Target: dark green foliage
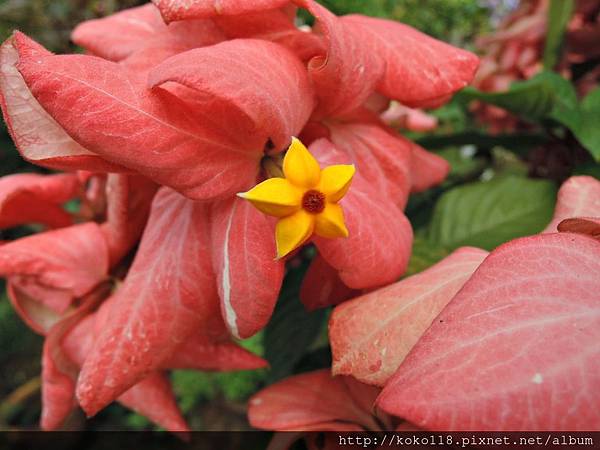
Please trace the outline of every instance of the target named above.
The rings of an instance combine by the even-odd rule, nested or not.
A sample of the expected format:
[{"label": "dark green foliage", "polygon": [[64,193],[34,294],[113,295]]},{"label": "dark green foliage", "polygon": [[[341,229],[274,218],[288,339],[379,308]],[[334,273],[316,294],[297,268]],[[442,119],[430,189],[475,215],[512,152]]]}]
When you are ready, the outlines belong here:
[{"label": "dark green foliage", "polygon": [[529,179],[510,175],[485,182],[480,181],[452,189],[442,195],[435,208],[428,235],[430,241],[450,249],[468,245],[490,250],[503,243],[515,238],[535,234],[541,231],[552,218],[556,197],[556,186],[550,181]]},{"label": "dark green foliage", "polygon": [[475,36],[489,30],[489,17],[490,11],[482,3],[469,0],[372,0],[368,1],[360,0],[322,0],[323,4],[338,14],[362,13],[366,15],[383,17],[401,21],[435,37],[458,44],[472,41]]},{"label": "dark green foliage", "polygon": [[265,356],[270,365],[267,382],[272,383],[291,374],[295,366],[314,343],[321,332],[326,318],[325,311],[321,310],[309,313],[305,309],[299,298],[300,285],[307,267],[306,262],[301,266],[290,270],[286,276],[274,314],[264,333],[265,345]]},{"label": "dark green foliage", "polygon": [[574,0],[561,0],[559,1],[550,1],[548,16],[548,28],[543,58],[544,66],[546,70],[553,70],[560,58],[563,42],[564,33],[575,6]]}]

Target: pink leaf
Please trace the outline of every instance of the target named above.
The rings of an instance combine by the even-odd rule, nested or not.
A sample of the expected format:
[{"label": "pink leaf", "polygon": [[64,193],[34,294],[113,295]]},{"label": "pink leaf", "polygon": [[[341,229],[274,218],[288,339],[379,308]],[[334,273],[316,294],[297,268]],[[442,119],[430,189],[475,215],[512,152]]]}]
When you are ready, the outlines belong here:
[{"label": "pink leaf", "polygon": [[412,148],[411,174],[412,176],[412,188],[411,193],[424,191],[442,183],[446,178],[450,170],[450,165],[446,160],[432,153],[427,151],[418,145],[411,142]]},{"label": "pink leaf", "polygon": [[30,223],[41,223],[53,228],[68,226],[72,223],[72,218],[61,206],[76,195],[79,188],[79,183],[76,175],[54,175],[48,176],[33,174],[17,174],[0,178],[0,228],[7,228]]},{"label": "pink leaf", "polygon": [[138,7],[127,9],[102,19],[90,20],[79,25],[72,34],[72,40],[77,44],[87,49],[93,54],[114,61],[120,61],[133,72],[143,73],[169,57],[181,52],[194,48],[212,45],[225,40],[225,36],[212,20],[188,20],[183,22],[166,25],[163,20],[157,8],[151,4]]},{"label": "pink leaf", "polygon": [[238,15],[279,8],[287,4],[289,0],[152,0],[154,4],[158,7],[164,19],[168,23],[174,21],[191,19],[210,18],[221,16]]},{"label": "pink leaf", "polygon": [[72,293],[67,290],[54,289],[39,285],[33,280],[26,277],[13,276],[7,279],[7,295],[14,309],[24,322],[34,331],[39,334],[44,335],[60,320],[62,314],[68,310],[74,300]]},{"label": "pink leaf", "polygon": [[569,232],[583,234],[588,235],[596,239],[600,239],[600,218],[572,218],[570,219],[566,219],[559,223],[557,228],[561,232]]},{"label": "pink leaf", "polygon": [[[73,136],[91,150],[194,198],[206,198],[230,194],[248,188],[255,180],[265,145],[271,136],[283,149],[310,109],[312,98],[304,95],[308,85],[300,62],[277,45],[258,41],[233,41],[184,53],[174,58],[188,60],[185,55],[202,53],[206,58],[191,79],[198,82],[204,76],[205,84],[200,92],[171,83],[149,92],[137,76],[133,76],[129,70],[115,63],[84,55],[50,56],[42,58],[22,58],[19,68],[36,97],[51,115]],[[239,85],[249,85],[248,77],[260,79],[268,97],[276,100],[271,104],[261,96],[255,85],[246,94],[239,92]],[[168,64],[153,75],[156,83],[168,80],[155,77],[162,75],[168,78]],[[223,69],[229,79],[211,78],[216,75]],[[241,63],[237,49],[249,52]],[[290,117],[274,115],[279,110],[290,112]],[[173,76],[180,75],[179,68],[173,67]],[[266,73],[262,78],[256,76],[256,70]],[[185,102],[176,95],[185,95]]]},{"label": "pink leaf", "polygon": [[205,335],[197,333],[187,339],[181,345],[163,365],[164,368],[177,369],[193,369],[207,371],[251,370],[266,367],[267,363],[265,360],[249,352],[238,345],[226,339],[215,339]]},{"label": "pink leaf", "polygon": [[[324,259],[339,271],[340,278],[349,288],[360,289],[377,287],[396,281],[406,269],[411,248],[413,235],[411,225],[403,213],[396,205],[370,185],[358,172],[355,176],[349,191],[340,203],[343,208],[346,224],[349,231],[349,237],[344,239],[334,239],[314,238],[315,243]],[[348,163],[350,158],[338,150],[326,140],[319,140],[312,144],[310,149],[323,166]]]},{"label": "pink leaf", "polygon": [[134,262],[124,282],[104,312],[111,320],[106,320],[94,347],[85,362],[78,382],[77,395],[81,405],[88,415],[94,414],[153,371],[159,368],[194,331],[203,328],[212,330],[216,323],[222,327],[218,313],[218,306],[209,254],[209,234],[205,207],[184,198],[167,188],[162,188],[154,199],[150,217]]},{"label": "pink leaf", "polygon": [[189,431],[187,424],[182,416],[178,406],[168,378],[165,374],[158,372],[154,372],[131,388],[118,398],[119,403],[136,412],[146,417],[153,422],[169,431],[174,432]]},{"label": "pink leaf", "polygon": [[349,288],[342,282],[336,269],[327,263],[322,256],[317,255],[311,263],[302,281],[300,293],[300,298],[306,309],[310,311],[338,304],[350,298],[354,297],[357,292]]},{"label": "pink leaf", "polygon": [[567,233],[534,236],[511,241],[492,252],[425,334],[386,386],[377,403],[387,412],[402,417],[420,427],[439,430],[591,430],[600,428],[600,413],[597,406],[600,402],[600,296],[600,242],[585,236]]},{"label": "pink leaf", "polygon": [[259,136],[260,147],[250,149],[261,154],[264,146],[270,138],[276,150],[285,150],[289,145],[291,137],[299,133],[307,121],[314,105],[313,93],[306,74],[306,70],[299,60],[283,47],[269,42],[250,39],[243,39],[225,42],[208,48],[192,50],[175,56],[166,61],[151,72],[149,82],[152,87],[168,82],[175,82],[210,96],[214,96],[228,102],[250,118],[253,124],[252,131]]},{"label": "pink leaf", "polygon": [[68,170],[76,168],[98,171],[119,171],[123,169],[100,158],[75,141],[45,110],[31,93],[27,84],[17,69],[18,65],[23,58],[38,61],[53,55],[38,44],[19,32],[15,34],[4,42],[0,48],[0,105],[9,131],[17,147],[24,158],[38,165],[50,168]]},{"label": "pink leaf", "polygon": [[395,128],[400,128],[412,131],[423,132],[434,130],[438,125],[438,121],[437,117],[428,114],[420,109],[415,109],[407,107],[395,101],[390,107],[381,114],[381,119],[387,124]]},{"label": "pink leaf", "polygon": [[391,285],[352,300],[334,309],[329,326],[329,333],[333,356],[333,373],[337,375],[350,375],[365,383],[383,386],[401,364],[404,359],[436,317],[464,284],[487,255],[485,251],[473,248],[464,248],[456,251],[451,255],[427,270]]},{"label": "pink leaf", "polygon": [[107,220],[101,227],[106,237],[111,258],[111,266],[120,261],[132,248],[140,238],[147,221],[152,200],[158,188],[154,183],[140,176],[131,176],[120,174],[109,174],[106,187],[107,195]]},{"label": "pink leaf", "polygon": [[450,95],[466,86],[473,78],[480,62],[475,55],[432,38],[408,26],[398,22],[359,15],[349,15],[341,19],[344,24],[353,31],[354,35],[374,54],[380,55],[385,62],[385,73],[378,85],[378,90],[385,95],[411,107],[435,107],[448,100]]},{"label": "pink leaf", "polygon": [[[6,277],[19,277],[19,285],[23,287],[29,284],[34,284],[41,288],[56,290],[68,291],[71,297],[79,297],[87,293],[108,275],[108,250],[106,242],[97,224],[90,222],[33,235],[0,246],[0,275]],[[45,299],[41,298],[37,300],[43,303]]]},{"label": "pink leaf", "polygon": [[[74,396],[75,387],[76,369],[70,370],[57,364],[56,360],[61,358],[56,355],[63,352],[53,342],[47,339],[44,344],[42,360],[42,403],[41,428],[47,431],[54,430],[60,427],[68,416],[73,410],[76,404]],[[73,363],[69,361],[68,365],[71,366]],[[62,359],[66,364],[66,359]]]},{"label": "pink leaf", "polygon": [[576,176],[570,178],[563,183],[558,193],[557,203],[553,219],[544,231],[546,233],[552,233],[557,231],[557,225],[565,219],[576,217],[600,217],[600,182],[592,177],[588,176]]},{"label": "pink leaf", "polygon": [[364,404],[372,405],[379,391],[375,388],[365,386],[355,393],[362,400],[358,402],[352,395],[357,382],[345,377],[332,377],[329,370],[324,369],[316,371],[293,376],[268,387],[257,393],[250,399],[248,414],[250,423],[253,427],[272,430],[301,431],[310,430],[315,424],[348,422],[362,426],[368,429],[377,429],[369,408],[364,410]]},{"label": "pink leaf", "polygon": [[[83,299],[78,307],[73,310],[52,327],[44,343],[42,362],[42,410],[41,425],[44,430],[53,430],[60,427],[75,406],[75,381],[78,372],[79,364],[78,358],[87,352],[91,343],[90,334],[90,313],[109,293],[110,285],[106,282]],[[71,334],[81,339],[77,344],[81,351],[71,355],[69,346],[63,346],[63,342]],[[76,330],[87,330],[87,335],[81,332]]]},{"label": "pink leaf", "polygon": [[338,124],[330,126],[331,140],[338,148],[348,154],[356,165],[358,173],[367,181],[372,188],[378,191],[380,197],[385,197],[403,209],[406,204],[411,188],[411,170],[412,148],[414,144],[401,136],[376,125],[370,124],[354,123],[350,124]]},{"label": "pink leaf", "polygon": [[357,35],[353,27],[337,17],[313,0],[294,0],[295,4],[306,9],[315,17],[317,24],[314,29],[316,33],[322,33],[327,46],[327,50],[311,59],[308,65],[309,74],[315,86],[319,101],[318,118],[329,115],[342,115],[352,112],[360,107],[373,93],[385,70],[385,63],[382,58]]},{"label": "pink leaf", "polygon": [[272,314],[283,279],[284,263],[275,259],[276,253],[273,224],[266,216],[258,211],[248,202],[237,198],[226,203],[220,202],[213,207],[211,217],[213,256],[213,267],[216,274],[222,315],[231,333],[237,338],[246,338],[253,335],[266,325]]},{"label": "pink leaf", "polygon": [[86,49],[93,54],[114,61],[122,61],[142,52],[146,52],[147,59],[157,63],[179,52],[208,45],[212,45],[224,40],[225,36],[211,20],[191,20],[166,26],[157,8],[153,4],[127,9],[107,17],[83,22],[72,33],[72,41]]},{"label": "pink leaf", "polygon": [[[169,382],[165,375],[159,372],[154,372],[122,395],[117,401],[123,405],[145,416],[155,423],[170,431],[187,431],[187,426],[182,418]],[[65,355],[79,367],[81,367],[93,346],[96,314],[85,316],[62,340],[62,345]],[[70,395],[74,400],[75,388],[74,378],[71,383]]]},{"label": "pink leaf", "polygon": [[71,38],[74,43],[84,48],[93,54],[110,60],[117,61],[124,59],[136,51],[146,46],[148,42],[160,34],[166,34],[167,28],[157,8],[150,3],[145,5],[124,10],[104,18],[85,21],[79,24],[72,32]]},{"label": "pink leaf", "polygon": [[214,21],[229,39],[252,38],[267,40],[280,44],[295,53],[301,60],[306,61],[325,51],[321,38],[313,33],[300,30],[296,25],[293,18],[283,9],[273,9],[265,11],[240,15],[215,17]]}]

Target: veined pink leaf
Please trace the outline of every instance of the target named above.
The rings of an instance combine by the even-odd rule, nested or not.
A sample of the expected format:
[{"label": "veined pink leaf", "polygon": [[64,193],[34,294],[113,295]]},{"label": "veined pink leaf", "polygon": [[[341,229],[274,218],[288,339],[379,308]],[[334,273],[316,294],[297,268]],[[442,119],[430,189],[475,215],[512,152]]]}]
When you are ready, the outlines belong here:
[{"label": "veined pink leaf", "polygon": [[159,372],[154,372],[131,388],[119,397],[118,401],[124,406],[146,417],[153,422],[171,432],[181,432],[190,431],[179,409],[169,380],[166,374]]},{"label": "veined pink leaf", "polygon": [[275,260],[276,250],[273,237],[274,227],[269,218],[255,209],[249,202],[236,198],[228,202],[218,202],[212,209],[211,216],[212,254],[214,271],[217,277],[217,283],[221,304],[222,315],[230,331],[235,337],[244,338],[252,336],[266,325],[271,316],[281,288],[284,271],[284,261]]},{"label": "veined pink leaf", "polygon": [[45,176],[34,174],[17,174],[0,178],[0,228],[8,228],[27,223],[40,223],[55,228],[67,226],[72,223],[72,218],[61,206],[76,195],[79,187],[79,183],[76,175],[66,174]]},{"label": "veined pink leaf", "polygon": [[19,276],[21,280],[25,280],[43,287],[68,291],[72,297],[79,297],[87,293],[108,275],[108,250],[106,242],[97,224],[90,222],[32,235],[0,246],[0,276],[9,277]]},{"label": "veined pink leaf", "polygon": [[[187,426],[181,415],[169,382],[166,376],[159,372],[154,372],[138,383],[117,399],[123,405],[143,415],[155,423],[170,431],[187,431]],[[96,314],[85,316],[62,340],[62,349],[66,357],[80,368],[93,346]],[[75,398],[75,377],[68,384],[66,379],[63,385],[65,397],[69,395],[73,402]],[[55,429],[57,424],[47,427],[47,429]],[[61,406],[59,404],[49,403],[56,408]],[[53,411],[45,408],[48,414]],[[70,386],[70,391],[66,388]]]},{"label": "veined pink leaf", "polygon": [[334,309],[329,325],[329,333],[333,356],[332,370],[335,375],[350,375],[362,382],[379,386],[383,386],[400,365],[406,356],[438,315],[470,277],[486,256],[487,252],[473,248],[461,248],[431,268],[384,288],[374,291],[345,303]]},{"label": "veined pink leaf", "polygon": [[[357,172],[348,193],[339,204],[343,207],[345,219],[349,232],[349,237],[344,239],[334,239],[314,238],[315,243],[324,259],[338,270],[341,279],[349,288],[362,289],[378,287],[398,280],[407,268],[413,236],[411,225],[401,210],[390,200],[379,192]],[[350,158],[338,150],[328,140],[318,140],[309,147],[317,159],[324,167],[334,164],[348,164]]]},{"label": "veined pink leaf", "polygon": [[450,95],[463,88],[473,79],[479,63],[478,58],[473,54],[430,37],[408,26],[395,21],[375,18],[359,15],[344,16],[341,20],[353,33],[363,46],[381,57],[385,62],[385,74],[381,79],[377,87],[381,93],[410,107],[429,107],[438,106],[449,99]]},{"label": "veined pink leaf", "polygon": [[136,51],[146,46],[148,42],[160,34],[166,34],[167,28],[157,8],[149,3],[145,5],[124,10],[104,18],[85,21],[79,24],[72,32],[71,39],[75,44],[84,48],[93,54],[110,60],[117,61],[124,59]]},{"label": "veined pink leaf", "polygon": [[79,324],[88,325],[90,321],[88,318],[91,311],[105,298],[109,295],[110,285],[105,283],[83,298],[79,306],[64,317],[51,328],[45,340],[42,359],[42,406],[41,425],[43,430],[52,430],[60,427],[75,406],[75,381],[78,372],[79,362],[69,354],[63,346],[63,342],[70,333],[82,338],[77,344],[81,350],[75,357],[82,356],[88,351],[91,340],[81,332],[77,332],[77,328],[86,330],[90,335],[91,327],[82,328]]},{"label": "veined pink leaf", "polygon": [[[258,135],[259,148],[252,148],[255,154],[262,154],[265,144],[270,140],[277,151],[285,150],[289,145],[291,137],[297,135],[305,125],[312,111],[314,104],[313,93],[303,65],[294,55],[281,46],[265,41],[250,39],[241,39],[222,43],[208,48],[196,49],[172,57],[150,72],[149,83],[153,87],[169,82],[174,82],[205,94],[219,98],[237,108],[251,119],[253,135]],[[228,133],[236,133],[236,130],[230,129]]]},{"label": "veined pink leaf", "polygon": [[88,150],[77,142],[48,114],[31,93],[27,84],[17,69],[17,66],[23,58],[36,61],[52,56],[47,50],[21,33],[16,32],[0,46],[0,105],[9,131],[21,155],[27,160],[42,166],[61,170],[84,169],[95,171],[120,171],[124,170],[117,165],[109,163]]},{"label": "veined pink leaf", "polygon": [[332,305],[336,305],[350,298],[354,297],[357,292],[344,284],[340,278],[337,270],[333,267],[321,256],[317,255],[311,263],[302,281],[300,293],[300,299],[308,311],[324,308]]},{"label": "veined pink leaf", "polygon": [[[174,58],[182,58],[190,52],[205,51],[206,61],[220,65],[229,79],[212,78],[220,70],[210,64],[200,66],[192,78],[195,82],[205,76],[203,92],[193,91],[193,99],[182,100],[174,94],[182,91],[171,87],[173,83],[148,91],[137,76],[132,76],[129,70],[115,63],[85,55],[49,56],[40,59],[22,58],[19,68],[39,101],[69,133],[93,151],[137,171],[159,183],[170,186],[192,198],[208,198],[229,194],[246,189],[254,182],[265,146],[271,136],[283,149],[298,126],[303,126],[300,119],[312,105],[312,96],[303,96],[309,83],[303,83],[302,65],[282,48],[268,42],[239,40],[185,53]],[[267,91],[263,94],[274,100],[271,105],[258,94],[255,86],[245,94],[239,92],[239,85],[249,85],[247,77],[254,77],[257,82],[256,69],[264,73],[262,85]],[[282,110],[285,106],[291,117],[268,116],[269,112]],[[166,65],[153,76],[166,75]],[[240,61],[239,54],[245,54],[244,65]],[[156,83],[168,80],[154,77]],[[290,133],[283,145],[283,134]],[[284,97],[275,99],[275,91]],[[237,93],[233,101],[231,88]],[[292,106],[289,99],[299,101]],[[232,70],[233,65],[237,64],[239,70]],[[219,86],[227,91],[218,93]],[[265,71],[264,67],[272,67],[272,71]],[[268,128],[272,119],[278,119]]]},{"label": "veined pink leaf", "polygon": [[215,44],[226,38],[211,20],[188,20],[181,23],[166,25],[163,20],[157,7],[149,3],[145,5],[124,10],[104,18],[86,21],[78,25],[73,32],[71,37],[73,42],[83,47],[93,54],[114,61],[121,61],[136,52],[146,47],[153,47],[159,44],[183,51],[192,48]]},{"label": "veined pink leaf", "polygon": [[232,16],[264,11],[266,10],[279,8],[287,4],[289,0],[152,0],[154,4],[158,7],[166,23],[174,21],[204,18],[209,18],[232,15]]},{"label": "veined pink leaf", "polygon": [[127,254],[140,238],[147,221],[152,200],[158,188],[154,183],[144,177],[120,174],[109,174],[106,185],[107,207],[107,221],[100,226],[106,237],[112,265],[118,262]]},{"label": "veined pink leaf", "polygon": [[405,207],[412,185],[411,177],[412,143],[398,134],[393,135],[383,128],[373,124],[350,123],[352,124],[337,124],[329,126],[331,133],[331,140],[337,148],[348,154],[357,167],[357,171],[381,197],[387,198],[401,209]]},{"label": "veined pink leaf", "polygon": [[157,8],[151,4],[125,10],[101,19],[90,20],[82,23],[72,32],[72,40],[77,44],[85,48],[92,54],[114,61],[123,61],[127,66],[138,70],[143,67],[146,71],[152,66],[177,53],[194,48],[212,45],[225,40],[225,36],[212,20],[190,20],[183,22],[166,25],[163,20]]},{"label": "veined pink leaf", "polygon": [[323,35],[327,47],[326,51],[310,60],[308,69],[319,99],[317,115],[319,119],[324,116],[343,115],[351,112],[362,106],[375,90],[385,71],[385,61],[357,35],[354,29],[325,8],[312,0],[294,0],[295,4],[308,10],[315,18],[317,22],[313,30]]},{"label": "veined pink leaf", "polygon": [[265,11],[240,15],[215,17],[214,21],[229,39],[252,38],[267,40],[280,44],[293,52],[303,61],[307,61],[313,57],[326,52],[321,38],[313,33],[300,30],[294,22],[294,18],[284,9],[271,9]]},{"label": "veined pink leaf", "polygon": [[557,228],[561,232],[569,232],[583,234],[588,235],[596,239],[600,239],[600,218],[583,218],[578,218],[566,219],[559,223]]},{"label": "veined pink leaf", "polygon": [[432,153],[427,151],[415,143],[410,142],[412,149],[411,174],[412,186],[411,192],[421,192],[440,184],[445,180],[450,170],[450,165],[445,159]]},{"label": "veined pink leaf", "polygon": [[207,371],[253,370],[266,367],[268,362],[241,347],[230,340],[225,338],[215,339],[204,334],[196,333],[185,341],[172,355],[163,366],[166,369],[193,369]]},{"label": "veined pink leaf", "polygon": [[600,182],[594,178],[589,176],[576,176],[570,178],[564,182],[559,191],[554,216],[550,223],[544,231],[544,233],[552,233],[557,231],[557,225],[565,219],[576,217],[600,217]]},{"label": "veined pink leaf", "polygon": [[111,320],[106,320],[92,351],[86,359],[78,381],[77,396],[82,407],[91,416],[161,366],[183,342],[199,329],[211,330],[216,320],[222,326],[218,311],[218,302],[210,260],[209,233],[205,206],[184,198],[167,188],[161,188],[154,200],[149,220],[134,262],[124,282],[105,311]]},{"label": "veined pink leaf", "polygon": [[377,404],[386,412],[399,416],[425,429],[446,430],[593,430],[600,428],[600,413],[597,406],[600,402],[600,288],[600,242],[586,236],[569,233],[556,233],[518,239],[505,244],[493,251],[420,340],[382,392]]},{"label": "veined pink leaf", "polygon": [[[42,401],[41,428],[46,431],[50,431],[60,428],[63,423],[76,406],[74,394],[75,388],[76,369],[71,361],[61,357],[57,357],[56,353],[62,351],[55,345],[51,345],[52,341],[47,339],[44,344],[42,359]],[[59,366],[56,359],[62,360],[65,364]],[[69,370],[64,366],[69,365]]]},{"label": "veined pink leaf", "polygon": [[251,425],[256,428],[272,430],[300,431],[309,430],[316,424],[348,422],[373,430],[377,428],[370,410],[363,407],[367,404],[372,405],[379,392],[376,388],[365,386],[353,394],[360,397],[360,403],[351,393],[356,387],[357,382],[347,377],[332,377],[328,369],[316,371],[293,376],[270,386],[255,394],[249,401],[248,417]]},{"label": "veined pink leaf", "polygon": [[434,130],[438,125],[438,121],[437,117],[428,114],[424,111],[420,109],[410,108],[403,105],[395,101],[387,110],[382,111],[381,118],[385,123],[395,128],[400,128],[420,132],[425,132]]},{"label": "veined pink leaf", "polygon": [[41,335],[45,335],[60,319],[63,313],[67,311],[74,301],[74,295],[68,290],[56,289],[37,284],[36,280],[28,277],[12,276],[7,279],[7,295],[16,312],[21,318],[32,330]]}]

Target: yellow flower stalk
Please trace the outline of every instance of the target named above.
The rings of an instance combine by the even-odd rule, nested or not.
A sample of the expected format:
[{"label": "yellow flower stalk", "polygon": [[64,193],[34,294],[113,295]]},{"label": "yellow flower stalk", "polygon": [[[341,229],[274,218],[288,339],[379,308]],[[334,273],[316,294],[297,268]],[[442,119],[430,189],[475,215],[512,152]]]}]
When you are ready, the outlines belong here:
[{"label": "yellow flower stalk", "polygon": [[314,234],[326,238],[348,237],[348,231],[345,225],[342,208],[338,203],[348,191],[355,172],[355,165],[333,165],[321,170],[319,164],[299,139],[293,137],[283,161],[283,177],[270,178],[262,182],[246,193],[238,193],[238,196],[249,201],[259,210],[265,214],[279,218],[276,228],[277,257],[282,258],[303,244]]}]

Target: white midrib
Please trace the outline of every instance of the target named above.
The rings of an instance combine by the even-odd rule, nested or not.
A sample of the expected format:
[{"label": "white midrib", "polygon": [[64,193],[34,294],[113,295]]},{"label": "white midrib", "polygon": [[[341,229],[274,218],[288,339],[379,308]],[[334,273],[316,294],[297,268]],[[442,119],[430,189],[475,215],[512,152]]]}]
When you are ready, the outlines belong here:
[{"label": "white midrib", "polygon": [[231,281],[230,277],[229,254],[228,248],[229,242],[229,237],[235,211],[235,204],[234,202],[227,225],[225,233],[223,253],[223,268],[222,277],[223,301],[227,325],[234,337],[239,338],[239,331],[237,325],[237,315],[231,303]]}]

